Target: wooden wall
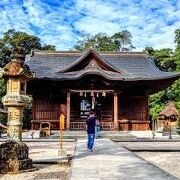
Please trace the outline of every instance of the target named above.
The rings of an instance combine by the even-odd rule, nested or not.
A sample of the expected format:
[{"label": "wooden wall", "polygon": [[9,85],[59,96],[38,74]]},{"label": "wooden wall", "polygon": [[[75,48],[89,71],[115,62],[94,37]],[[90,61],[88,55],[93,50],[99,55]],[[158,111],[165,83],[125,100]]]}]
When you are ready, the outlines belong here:
[{"label": "wooden wall", "polygon": [[148,106],[148,97],[146,96],[119,96],[118,99],[118,112],[119,126],[120,130],[145,130],[149,129]]},{"label": "wooden wall", "polygon": [[[59,120],[60,112],[63,106],[66,106],[66,96],[59,96],[37,95],[33,97],[33,112],[32,116],[33,120],[32,122],[34,121],[38,122],[43,121],[49,121],[49,120],[53,122],[52,124],[51,122],[51,128],[56,129],[60,128],[59,127]],[[39,124],[37,123],[32,123],[32,127],[33,129],[37,129],[39,128]]]},{"label": "wooden wall", "polygon": [[[148,108],[148,96],[130,95],[118,95],[118,112],[119,130],[145,130],[149,129]],[[32,129],[39,129],[39,122],[46,121],[51,121],[51,129],[58,129],[59,125],[60,107],[62,106],[66,107],[66,94],[60,93],[62,94],[42,94],[44,95],[37,94],[33,96],[33,112]],[[102,105],[101,112],[101,122],[108,123],[113,123],[113,94],[107,94],[106,97],[99,97],[98,100]],[[80,98],[79,94],[71,94],[70,122],[85,122],[86,119],[80,119]]]},{"label": "wooden wall", "polygon": [[[28,82],[27,93],[32,94],[34,102],[33,103],[33,121],[51,121],[52,126],[53,130],[59,128],[59,122],[60,106],[62,105],[66,106],[66,99],[67,93],[69,89],[108,89],[113,90],[118,93],[118,116],[119,126],[120,130],[146,130],[149,128],[148,109],[148,97],[146,92],[151,85],[145,84],[145,82],[116,82],[110,81],[106,79],[101,76],[95,75],[88,75],[76,81],[61,81],[39,80],[35,80]],[[113,125],[114,116],[113,118],[114,111],[113,107],[114,107],[113,103],[114,97],[113,92],[112,94],[108,94],[104,97],[100,96],[99,99],[102,105],[101,113],[104,124],[108,123]],[[85,119],[80,119],[80,97],[78,93],[71,95],[70,122],[85,122]],[[33,122],[31,126],[35,126]],[[37,124],[35,128],[39,128]],[[159,83],[156,84],[159,85]]]},{"label": "wooden wall", "polygon": [[81,96],[80,98],[79,94],[71,94],[70,110],[70,122],[74,122],[83,121],[81,120],[80,119],[80,100]]},{"label": "wooden wall", "polygon": [[107,94],[106,97],[102,97],[102,102],[101,100],[102,104],[102,113],[101,111],[102,115],[102,121],[107,122],[113,122],[114,117],[113,116],[113,101],[114,95],[112,94]]}]

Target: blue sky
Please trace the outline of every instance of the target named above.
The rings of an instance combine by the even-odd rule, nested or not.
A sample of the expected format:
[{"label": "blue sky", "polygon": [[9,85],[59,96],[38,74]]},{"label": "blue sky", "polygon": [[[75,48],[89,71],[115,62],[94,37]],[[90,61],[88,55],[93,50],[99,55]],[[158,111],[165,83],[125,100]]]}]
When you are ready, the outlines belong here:
[{"label": "blue sky", "polygon": [[180,0],[0,0],[0,37],[6,31],[11,28],[29,33],[40,37],[43,43],[55,45],[57,50],[67,50],[72,49],[76,42],[76,41],[80,39],[80,32],[84,31],[88,33],[95,34],[102,32],[106,33],[110,35],[123,30],[129,30],[133,37],[133,44],[136,48],[135,51],[141,51],[147,46],[151,46],[156,49],[165,48],[169,47],[174,49],[174,31],[178,28],[180,28]]}]

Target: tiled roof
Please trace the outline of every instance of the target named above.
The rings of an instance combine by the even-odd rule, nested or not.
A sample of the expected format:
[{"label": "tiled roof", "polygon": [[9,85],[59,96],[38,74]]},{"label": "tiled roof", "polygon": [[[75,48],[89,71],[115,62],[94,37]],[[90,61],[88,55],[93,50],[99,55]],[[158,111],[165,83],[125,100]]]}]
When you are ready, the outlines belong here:
[{"label": "tiled roof", "polygon": [[180,116],[180,114],[176,108],[173,102],[169,102],[169,104],[168,102],[164,110],[159,113],[159,115],[163,115],[167,117],[169,117],[174,115],[175,116]]},{"label": "tiled roof", "polygon": [[[108,79],[113,80],[135,81],[136,80],[148,80],[163,79],[174,78],[172,77],[178,78],[180,77],[180,73],[168,72],[164,72],[159,70],[155,65],[152,59],[148,58],[146,54],[142,52],[100,52],[98,53],[94,50],[90,49],[90,50],[84,53],[75,51],[57,51],[53,52],[43,51],[36,51],[31,55],[26,56],[26,64],[30,67],[31,71],[36,72],[36,78],[41,79],[67,80],[78,79],[88,74],[98,74]],[[90,52],[96,54],[100,60],[108,66],[116,71],[108,71],[103,69],[95,68],[88,68],[90,69],[85,68],[78,71],[67,72],[65,71],[72,68],[70,67],[77,66]],[[120,72],[125,72],[123,73],[117,73]]]}]

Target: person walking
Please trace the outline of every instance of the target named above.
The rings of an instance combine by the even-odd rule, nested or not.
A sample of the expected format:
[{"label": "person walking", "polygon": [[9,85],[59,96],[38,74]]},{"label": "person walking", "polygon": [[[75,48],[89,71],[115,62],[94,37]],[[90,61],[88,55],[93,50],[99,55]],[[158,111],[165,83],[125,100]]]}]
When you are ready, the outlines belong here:
[{"label": "person walking", "polygon": [[95,136],[95,132],[96,118],[93,111],[92,110],[89,114],[89,116],[86,122],[86,130],[88,135],[87,146],[88,151],[92,152],[93,150],[94,140]]}]

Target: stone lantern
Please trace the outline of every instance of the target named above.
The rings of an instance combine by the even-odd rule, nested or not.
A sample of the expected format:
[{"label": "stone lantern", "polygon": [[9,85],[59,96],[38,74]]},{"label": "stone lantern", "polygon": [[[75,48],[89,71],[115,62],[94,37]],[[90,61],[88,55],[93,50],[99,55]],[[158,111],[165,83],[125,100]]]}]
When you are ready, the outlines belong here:
[{"label": "stone lantern", "polygon": [[8,111],[7,130],[7,134],[9,141],[0,145],[0,168],[2,173],[10,172],[13,173],[17,173],[24,170],[32,169],[32,160],[28,156],[28,148],[26,144],[21,142],[22,140],[22,126],[23,112],[23,108],[29,103],[30,99],[26,94],[26,85],[27,81],[32,79],[33,75],[30,71],[28,66],[24,64],[24,60],[25,56],[23,52],[22,48],[19,47],[12,50],[12,59],[1,71],[1,76],[7,80],[7,91],[6,95],[2,99],[3,105],[7,107]]}]

